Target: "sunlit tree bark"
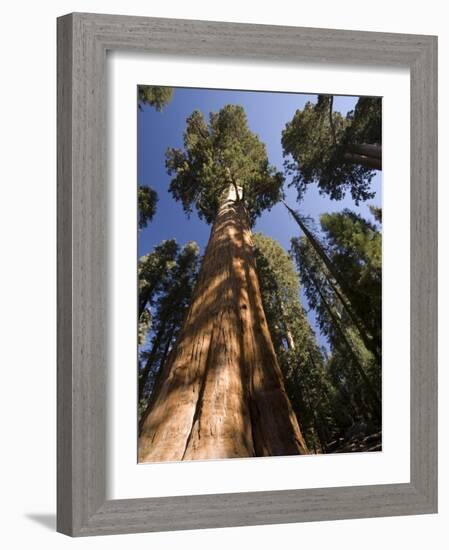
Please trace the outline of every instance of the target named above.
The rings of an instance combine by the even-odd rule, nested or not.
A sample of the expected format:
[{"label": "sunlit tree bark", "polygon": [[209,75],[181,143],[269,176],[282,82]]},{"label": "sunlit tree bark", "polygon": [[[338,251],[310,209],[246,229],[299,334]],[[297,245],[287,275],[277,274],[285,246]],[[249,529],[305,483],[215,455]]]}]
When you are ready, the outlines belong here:
[{"label": "sunlit tree bark", "polygon": [[155,395],[142,423],[139,445],[139,462],[304,454],[308,452],[295,415],[287,396],[263,309],[259,285],[256,272],[249,217],[236,185],[232,185],[222,198],[212,229],[190,309],[176,342],[165,363]]}]

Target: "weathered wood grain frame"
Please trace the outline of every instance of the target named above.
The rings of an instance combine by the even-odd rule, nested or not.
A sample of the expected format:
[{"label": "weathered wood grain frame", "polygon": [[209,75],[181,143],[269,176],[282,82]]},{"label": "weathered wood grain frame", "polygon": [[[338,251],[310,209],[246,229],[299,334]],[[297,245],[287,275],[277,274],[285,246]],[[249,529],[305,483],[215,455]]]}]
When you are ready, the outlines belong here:
[{"label": "weathered wood grain frame", "polygon": [[[286,27],[75,13],[58,18],[58,447],[57,530],[75,536],[203,528],[431,513],[437,512],[437,37],[429,36]],[[411,453],[411,483],[366,486],[119,500],[106,500],[106,479],[105,468],[107,344],[106,340],[107,290],[107,248],[106,113],[106,54],[107,50],[132,50],[143,52],[236,59],[245,58],[280,61],[303,61],[408,67],[411,72]]]}]

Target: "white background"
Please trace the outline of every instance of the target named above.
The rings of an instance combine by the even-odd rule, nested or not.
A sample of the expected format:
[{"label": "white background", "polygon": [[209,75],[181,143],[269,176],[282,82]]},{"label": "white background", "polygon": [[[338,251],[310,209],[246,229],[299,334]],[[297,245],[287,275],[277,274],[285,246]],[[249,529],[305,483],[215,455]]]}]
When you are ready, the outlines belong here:
[{"label": "white background", "polygon": [[[2,10],[1,56],[2,84],[0,88],[1,172],[0,228],[2,261],[0,299],[2,345],[0,362],[2,375],[0,406],[2,419],[1,492],[2,545],[8,548],[37,547],[53,548],[78,547],[113,548],[150,546],[154,548],[238,548],[246,546],[271,549],[281,544],[303,545],[315,548],[386,548],[399,544],[409,549],[444,546],[438,540],[447,540],[448,503],[447,438],[443,438],[449,415],[447,369],[440,370],[440,514],[435,516],[374,519],[173,533],[132,535],[71,540],[54,532],[55,494],[55,195],[55,51],[55,16],[72,11],[81,11],[220,20],[413,33],[440,34],[440,98],[449,95],[448,64],[449,43],[444,4],[436,0],[400,2],[377,0],[366,9],[359,1],[334,2],[323,0],[318,5],[287,1],[247,3],[231,0],[224,3],[172,0],[168,3],[152,3],[132,0],[112,2],[90,1],[9,2]],[[441,365],[447,365],[449,359],[444,340],[448,327],[443,311],[449,307],[447,285],[441,284]],[[448,238],[448,215],[441,209],[440,243]],[[447,260],[442,246],[440,281],[448,280]],[[449,141],[446,132],[440,136],[440,156],[449,149]],[[447,185],[441,185],[440,208],[447,204],[449,191]],[[448,103],[441,101],[440,119],[447,123]]]},{"label": "white background", "polygon": [[[129,498],[289,489],[369,484],[410,482],[409,430],[402,427],[409,426],[410,394],[409,374],[410,322],[410,274],[409,233],[401,230],[410,226],[410,176],[408,168],[410,161],[409,143],[410,79],[409,70],[393,71],[388,68],[363,68],[300,64],[256,64],[245,61],[176,60],[160,56],[137,56],[123,52],[111,54],[108,61],[108,87],[110,91],[108,119],[111,128],[108,153],[111,194],[111,261],[108,272],[113,275],[109,300],[112,305],[111,344],[107,400],[109,412],[108,445],[108,498]],[[134,365],[137,338],[135,289],[137,237],[136,228],[136,186],[130,186],[129,181],[137,181],[136,149],[137,123],[135,103],[136,83],[152,83],[219,88],[297,91],[306,81],[308,90],[324,93],[332,82],[332,91],[337,94],[372,95],[383,96],[383,228],[385,237],[383,243],[383,417],[382,452],[252,459],[215,460],[136,465],[137,441],[134,430],[137,392],[135,371],[123,365]]]}]

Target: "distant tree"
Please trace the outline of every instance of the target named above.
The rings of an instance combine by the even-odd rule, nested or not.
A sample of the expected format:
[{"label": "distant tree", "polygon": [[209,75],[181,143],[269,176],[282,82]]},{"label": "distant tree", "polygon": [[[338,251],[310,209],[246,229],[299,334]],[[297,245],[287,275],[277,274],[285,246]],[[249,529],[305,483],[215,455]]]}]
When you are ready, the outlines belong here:
[{"label": "distant tree", "polygon": [[248,127],[246,115],[242,107],[228,104],[217,113],[211,113],[208,124],[198,110],[187,119],[183,149],[168,149],[166,163],[168,171],[173,177],[169,189],[175,199],[181,202],[188,215],[195,209],[200,217],[213,225],[190,308],[161,375],[161,380],[145,415],[139,440],[139,462],[149,461],[303,454],[308,451],[286,391],[266,320],[256,270],[250,229],[257,216],[277,202],[282,194],[283,176],[269,164],[265,146]]},{"label": "distant tree", "polygon": [[324,359],[299,298],[300,288],[298,276],[291,259],[279,243],[269,237],[256,233],[254,237],[255,252],[263,304],[278,359],[282,369],[289,397],[296,414],[301,420],[301,426],[309,448],[317,452],[324,452],[326,444],[336,429],[332,420],[331,399],[332,389],[324,367]]},{"label": "distant tree", "polygon": [[305,236],[300,239],[292,239],[292,252],[296,261],[307,300],[311,308],[315,310],[317,319],[321,332],[326,335],[332,350],[332,357],[336,354],[343,358],[342,367],[342,374],[344,379],[356,380],[357,387],[363,388],[363,397],[366,411],[370,411],[376,422],[380,420],[381,413],[379,365],[363,344],[351,320],[343,308],[323,270],[323,265],[310,243]]},{"label": "distant tree", "polygon": [[379,224],[382,224],[382,208],[374,206],[375,205],[370,205],[369,208],[371,213],[375,219]]},{"label": "distant tree", "polygon": [[152,305],[154,298],[175,264],[175,259],[179,248],[175,240],[171,239],[162,242],[154,248],[152,252],[140,258],[138,265],[139,292],[138,301],[138,319],[143,321],[149,327],[148,313],[144,319],[141,318],[147,307]]},{"label": "distant tree", "polygon": [[[360,97],[355,107],[354,111],[350,111],[347,115],[348,125],[343,140],[347,147],[347,152],[361,156],[357,157],[348,156],[347,159],[376,169],[381,169],[382,143],[382,99],[379,97]],[[333,100],[330,98],[330,116],[332,116],[331,108]]]},{"label": "distant tree", "polygon": [[146,408],[154,387],[157,377],[164,365],[168,354],[178,333],[190,302],[198,271],[199,261],[199,248],[197,242],[191,241],[182,247],[176,257],[175,264],[170,270],[168,276],[162,280],[157,298],[153,307],[153,323],[151,328],[152,336],[150,346],[147,351],[142,351],[140,359],[141,366],[139,370],[139,402],[141,410]]},{"label": "distant tree", "polygon": [[139,229],[144,229],[153,218],[156,212],[156,206],[158,199],[156,191],[151,188],[147,186],[142,185],[138,187],[138,208],[139,218],[138,223]]},{"label": "distant tree", "polygon": [[375,226],[357,214],[347,209],[340,212],[331,214],[323,214],[320,219],[321,227],[327,243],[332,262],[338,273],[344,274],[345,290],[356,316],[361,319],[364,327],[372,339],[372,344],[365,342],[366,347],[374,353],[380,365],[380,360],[382,345],[382,236]]},{"label": "distant tree", "polygon": [[151,312],[149,308],[145,308],[140,316],[138,324],[138,342],[139,346],[143,345],[145,342],[148,334],[152,327],[152,323],[153,321]]},{"label": "distant tree", "polygon": [[293,176],[292,184],[296,187],[300,200],[309,184],[316,183],[321,193],[327,193],[332,199],[340,200],[348,190],[357,204],[374,196],[370,189],[370,184],[375,170],[381,170],[381,98],[359,98],[354,111],[349,112],[345,118],[339,112],[333,112],[333,96],[319,95],[316,105],[308,102],[302,111],[297,110],[292,120],[287,123],[282,135],[282,145],[286,159],[285,164],[287,172]]},{"label": "distant tree", "polygon": [[173,96],[173,88],[169,87],[160,86],[138,85],[138,106],[141,111],[142,109],[142,105],[149,105],[153,107],[158,111],[161,111],[171,100]]},{"label": "distant tree", "polygon": [[255,256],[263,303],[273,342],[278,352],[284,349],[294,349],[295,345],[291,325],[301,317],[305,319],[303,310],[299,301],[299,280],[291,260],[288,255],[279,243],[271,238],[260,233],[256,233],[253,237]]},{"label": "distant tree", "polygon": [[[348,264],[342,265],[341,258],[342,249],[339,252],[339,256],[334,258],[335,249],[329,248],[329,243],[335,244],[335,240],[340,238],[337,233],[325,247],[312,229],[308,226],[309,220],[282,201],[285,206],[304,234],[322,264],[321,269],[336,297],[356,328],[366,348],[370,350],[380,364],[381,358],[381,351],[379,330],[380,320],[375,320],[373,328],[373,319],[370,314],[366,315],[366,311],[361,307],[360,298],[357,294],[354,278],[350,279],[347,276]],[[374,248],[376,256],[380,256],[380,234],[376,233],[376,243]],[[326,224],[330,219],[326,214],[322,219],[322,223]],[[353,239],[357,241],[357,233],[352,232]],[[326,230],[333,232],[329,227],[322,227]],[[346,228],[347,232],[351,233],[351,228]],[[339,232],[334,222],[333,227]],[[363,223],[361,217],[358,222]],[[376,263],[376,268],[380,267]]]}]

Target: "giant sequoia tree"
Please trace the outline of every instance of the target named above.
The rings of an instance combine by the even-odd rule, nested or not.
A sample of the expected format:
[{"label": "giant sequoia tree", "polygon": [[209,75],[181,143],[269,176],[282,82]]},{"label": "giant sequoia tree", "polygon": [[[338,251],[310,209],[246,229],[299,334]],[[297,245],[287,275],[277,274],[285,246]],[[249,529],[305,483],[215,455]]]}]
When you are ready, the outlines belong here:
[{"label": "giant sequoia tree", "polygon": [[382,169],[381,122],[381,98],[369,97],[359,98],[354,110],[343,117],[339,112],[333,112],[333,96],[319,95],[316,105],[308,102],[302,111],[297,110],[292,120],[288,122],[282,134],[282,143],[284,152],[286,169],[293,177],[292,183],[296,188],[300,199],[309,184],[316,183],[321,192],[329,194],[332,199],[340,200],[348,190],[356,203],[374,197],[369,187],[375,170]]},{"label": "giant sequoia tree", "polygon": [[255,263],[251,227],[256,217],[280,199],[283,178],[268,162],[265,147],[247,127],[246,115],[241,107],[229,105],[211,115],[208,124],[198,110],[188,118],[183,150],[170,149],[167,153],[167,168],[173,178],[169,189],[175,199],[181,201],[187,214],[195,209],[212,227],[210,236],[190,307],[175,344],[163,368],[157,390],[144,419],[139,440],[139,462],[151,461],[283,455],[307,453],[307,448],[285,388],[264,311]]}]

